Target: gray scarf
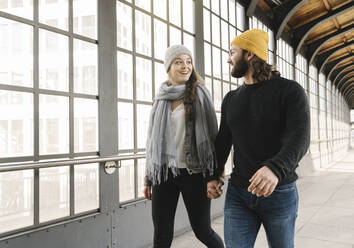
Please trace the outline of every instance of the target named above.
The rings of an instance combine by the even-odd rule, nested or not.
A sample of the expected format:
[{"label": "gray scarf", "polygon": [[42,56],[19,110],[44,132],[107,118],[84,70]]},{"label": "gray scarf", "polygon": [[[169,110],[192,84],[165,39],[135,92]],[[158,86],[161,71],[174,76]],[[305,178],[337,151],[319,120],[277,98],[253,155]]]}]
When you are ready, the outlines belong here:
[{"label": "gray scarf", "polygon": [[[171,101],[183,99],[186,85],[170,86],[166,82],[161,85],[159,93],[157,95],[151,111],[150,117],[146,150],[146,174],[149,180],[155,185],[167,180],[169,167],[174,176],[179,175],[178,165],[179,161],[176,152],[176,147],[175,140],[172,128],[171,117]],[[197,97],[194,103],[195,108],[194,115],[194,119],[196,139],[196,144],[199,162],[204,176],[207,173],[213,174],[216,164],[215,149],[213,143],[217,134],[217,122],[214,108],[210,94],[204,85],[198,83],[196,89]]]}]

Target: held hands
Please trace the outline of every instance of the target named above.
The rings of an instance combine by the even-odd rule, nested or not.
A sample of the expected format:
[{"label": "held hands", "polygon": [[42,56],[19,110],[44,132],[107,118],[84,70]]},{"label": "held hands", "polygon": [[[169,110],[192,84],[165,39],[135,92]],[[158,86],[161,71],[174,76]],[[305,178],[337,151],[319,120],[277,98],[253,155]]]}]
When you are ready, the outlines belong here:
[{"label": "held hands", "polygon": [[264,166],[258,170],[252,177],[249,181],[252,183],[250,185],[247,190],[258,197],[262,196],[266,197],[270,196],[273,192],[279,180],[277,176],[266,166]]},{"label": "held hands", "polygon": [[152,199],[151,186],[145,186],[143,191],[144,195],[145,198],[149,200],[150,200]]},{"label": "held hands", "polygon": [[223,184],[220,181],[216,180],[212,180],[207,183],[207,197],[211,199],[216,199],[221,196],[222,192],[223,192],[221,188]]}]

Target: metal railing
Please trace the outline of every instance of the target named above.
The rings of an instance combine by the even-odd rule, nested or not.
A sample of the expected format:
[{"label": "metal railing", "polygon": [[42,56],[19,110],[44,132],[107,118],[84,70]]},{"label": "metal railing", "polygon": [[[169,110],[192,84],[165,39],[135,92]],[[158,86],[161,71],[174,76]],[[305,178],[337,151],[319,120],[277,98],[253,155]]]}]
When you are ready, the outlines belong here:
[{"label": "metal railing", "polygon": [[[0,173],[9,172],[28,170],[34,170],[34,174],[33,199],[34,203],[33,208],[33,224],[28,226],[7,231],[0,233],[0,241],[16,236],[44,229],[54,225],[65,223],[79,219],[89,217],[98,213],[98,209],[95,209],[81,213],[74,213],[74,187],[75,183],[73,174],[75,165],[98,163],[102,163],[101,165],[105,166],[105,171],[109,174],[109,169],[116,169],[121,167],[121,161],[142,159],[147,156],[144,154],[134,154],[136,155],[113,156],[78,159],[71,159],[63,160],[22,163],[18,164],[16,163],[0,164]],[[39,174],[39,170],[45,168],[61,167],[62,166],[71,166],[69,171],[70,175],[70,214],[65,217],[55,219],[41,223],[39,220],[39,201],[40,197],[39,186],[40,181]]]},{"label": "metal railing", "polygon": [[13,164],[6,164],[0,165],[0,173],[3,172],[16,171],[20,170],[35,169],[65,166],[94,163],[109,162],[113,162],[117,161],[118,163],[117,168],[121,167],[120,166],[120,162],[124,160],[141,159],[146,157],[146,155],[144,154],[139,154],[137,155],[117,156],[101,157],[97,158],[75,159],[55,161],[35,162],[17,164],[11,163]]}]

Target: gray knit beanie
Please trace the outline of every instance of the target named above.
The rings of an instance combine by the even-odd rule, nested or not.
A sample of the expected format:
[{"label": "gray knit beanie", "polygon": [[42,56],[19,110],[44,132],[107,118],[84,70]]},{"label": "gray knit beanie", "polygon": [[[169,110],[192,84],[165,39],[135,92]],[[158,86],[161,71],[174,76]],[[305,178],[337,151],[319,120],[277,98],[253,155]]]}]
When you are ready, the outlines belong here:
[{"label": "gray knit beanie", "polygon": [[186,54],[190,56],[192,59],[192,54],[190,50],[186,47],[182,45],[173,45],[166,49],[165,56],[164,65],[167,73],[173,60],[178,56],[182,54]]}]

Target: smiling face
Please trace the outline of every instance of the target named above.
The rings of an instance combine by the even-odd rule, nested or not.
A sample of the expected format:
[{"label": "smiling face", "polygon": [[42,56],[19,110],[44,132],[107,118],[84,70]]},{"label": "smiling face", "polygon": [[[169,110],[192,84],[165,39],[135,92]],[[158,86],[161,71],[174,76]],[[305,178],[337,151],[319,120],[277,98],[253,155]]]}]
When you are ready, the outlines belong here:
[{"label": "smiling face", "polygon": [[191,57],[190,56],[185,54],[181,54],[175,58],[171,64],[170,68],[168,72],[169,80],[170,80],[172,84],[176,85],[186,83],[190,77],[193,70],[193,66]]},{"label": "smiling face", "polygon": [[242,49],[234,45],[232,45],[230,49],[228,62],[232,67],[231,71],[231,75],[236,78],[239,78],[244,77],[249,68],[248,62],[245,57],[245,55]]}]

